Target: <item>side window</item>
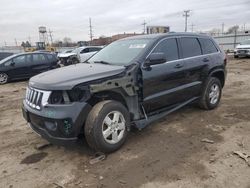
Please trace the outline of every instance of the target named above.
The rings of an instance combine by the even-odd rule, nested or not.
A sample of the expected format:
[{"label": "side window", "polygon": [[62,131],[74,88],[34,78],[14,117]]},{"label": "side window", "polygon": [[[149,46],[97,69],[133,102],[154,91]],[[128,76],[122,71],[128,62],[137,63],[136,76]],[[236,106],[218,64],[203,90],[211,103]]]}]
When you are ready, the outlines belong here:
[{"label": "side window", "polygon": [[178,54],[178,50],[177,43],[176,39],[165,39],[165,40],[159,43],[154,50],[153,53],[165,53],[166,55],[167,62],[168,61],[177,60],[179,58]]},{"label": "side window", "polygon": [[33,54],[33,63],[37,64],[40,63],[45,63],[46,61],[46,59],[44,55],[42,54]]},{"label": "side window", "polygon": [[100,50],[102,48],[90,48],[89,52],[90,51],[91,52],[95,52]]},{"label": "side window", "polygon": [[89,48],[86,48],[84,49],[79,53],[83,54],[81,53],[86,53],[90,52]]},{"label": "side window", "polygon": [[56,57],[51,54],[48,54],[47,57],[50,62],[55,61],[56,58],[54,58]]},{"label": "side window", "polygon": [[204,54],[208,54],[218,52],[218,50],[215,46],[214,44],[210,39],[200,38],[199,41],[200,41],[203,53]]},{"label": "side window", "polygon": [[180,41],[182,49],[183,57],[186,58],[200,55],[202,54],[201,52],[201,48],[199,43],[197,39],[197,38],[188,37],[184,37],[180,39]]},{"label": "side window", "polygon": [[24,64],[25,62],[25,55],[23,55],[13,58],[13,60],[12,61],[16,64]]}]

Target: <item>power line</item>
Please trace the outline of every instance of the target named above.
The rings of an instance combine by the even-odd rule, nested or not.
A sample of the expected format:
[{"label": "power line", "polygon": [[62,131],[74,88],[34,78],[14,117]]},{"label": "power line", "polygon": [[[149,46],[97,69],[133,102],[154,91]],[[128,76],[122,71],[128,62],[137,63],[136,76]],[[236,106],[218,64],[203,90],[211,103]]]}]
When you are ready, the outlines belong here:
[{"label": "power line", "polygon": [[142,22],[143,28],[143,34],[145,34],[146,30],[146,26],[147,22],[146,24],[145,19],[143,23]]},{"label": "power line", "polygon": [[190,14],[189,14],[191,10],[184,10],[184,14],[183,15],[185,18],[185,32],[187,32],[187,18],[190,17]]}]

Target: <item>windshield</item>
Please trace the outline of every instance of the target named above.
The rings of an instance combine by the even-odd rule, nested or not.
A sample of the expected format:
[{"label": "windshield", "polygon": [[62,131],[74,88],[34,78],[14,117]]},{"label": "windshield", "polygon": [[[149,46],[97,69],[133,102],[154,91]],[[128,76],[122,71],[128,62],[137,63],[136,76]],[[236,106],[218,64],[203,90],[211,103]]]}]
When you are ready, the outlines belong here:
[{"label": "windshield", "polygon": [[246,40],[242,42],[241,45],[250,45],[250,40]]},{"label": "windshield", "polygon": [[149,39],[133,39],[129,40],[122,40],[111,43],[111,44],[104,48],[87,61],[90,63],[102,63],[116,65],[126,65],[130,64],[133,59],[134,59],[144,50],[151,40]]}]

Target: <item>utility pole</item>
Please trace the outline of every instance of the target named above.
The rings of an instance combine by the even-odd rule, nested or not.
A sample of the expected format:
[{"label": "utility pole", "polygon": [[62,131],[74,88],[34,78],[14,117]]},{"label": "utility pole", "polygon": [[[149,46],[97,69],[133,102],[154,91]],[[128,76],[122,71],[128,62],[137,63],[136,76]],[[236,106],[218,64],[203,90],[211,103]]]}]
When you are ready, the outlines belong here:
[{"label": "utility pole", "polygon": [[189,14],[191,10],[184,10],[184,14],[183,15],[185,18],[185,32],[187,32],[187,18],[190,17],[190,14]]},{"label": "utility pole", "polygon": [[142,22],[143,28],[143,34],[145,34],[146,30],[146,26],[147,22],[146,24],[145,19],[143,23]]},{"label": "utility pole", "polygon": [[31,38],[32,37],[28,36],[28,40],[31,46]]},{"label": "utility pole", "polygon": [[53,34],[52,36],[53,31],[50,30],[48,31],[51,43],[52,46],[53,43]]},{"label": "utility pole", "polygon": [[16,38],[14,39],[15,41],[16,46],[18,46],[18,44]]},{"label": "utility pole", "polygon": [[191,31],[194,32],[194,27],[195,25],[193,23],[189,26],[191,26]]},{"label": "utility pole", "polygon": [[222,23],[222,36],[224,33],[224,29],[225,25],[226,24]]},{"label": "utility pole", "polygon": [[90,39],[90,43],[92,43],[93,37],[93,32],[92,27],[91,18],[89,18],[89,31]]}]

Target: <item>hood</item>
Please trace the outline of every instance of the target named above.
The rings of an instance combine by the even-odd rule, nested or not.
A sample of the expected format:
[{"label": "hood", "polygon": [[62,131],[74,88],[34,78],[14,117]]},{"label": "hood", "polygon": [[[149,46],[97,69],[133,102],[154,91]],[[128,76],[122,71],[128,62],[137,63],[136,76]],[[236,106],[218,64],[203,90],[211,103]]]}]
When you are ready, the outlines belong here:
[{"label": "hood", "polygon": [[76,53],[59,53],[58,56],[60,58],[71,57],[69,56],[78,55]]},{"label": "hood", "polygon": [[31,78],[29,84],[32,87],[43,90],[68,90],[72,89],[75,85],[77,85],[81,83],[92,81],[97,79],[104,78],[118,74],[124,71],[126,67],[120,66],[109,65],[99,64],[93,64],[79,63],[79,64],[67,66],[65,67],[56,69],[42,73]]},{"label": "hood", "polygon": [[240,44],[236,46],[236,49],[248,49],[246,48],[250,49],[250,45],[240,45]]}]

